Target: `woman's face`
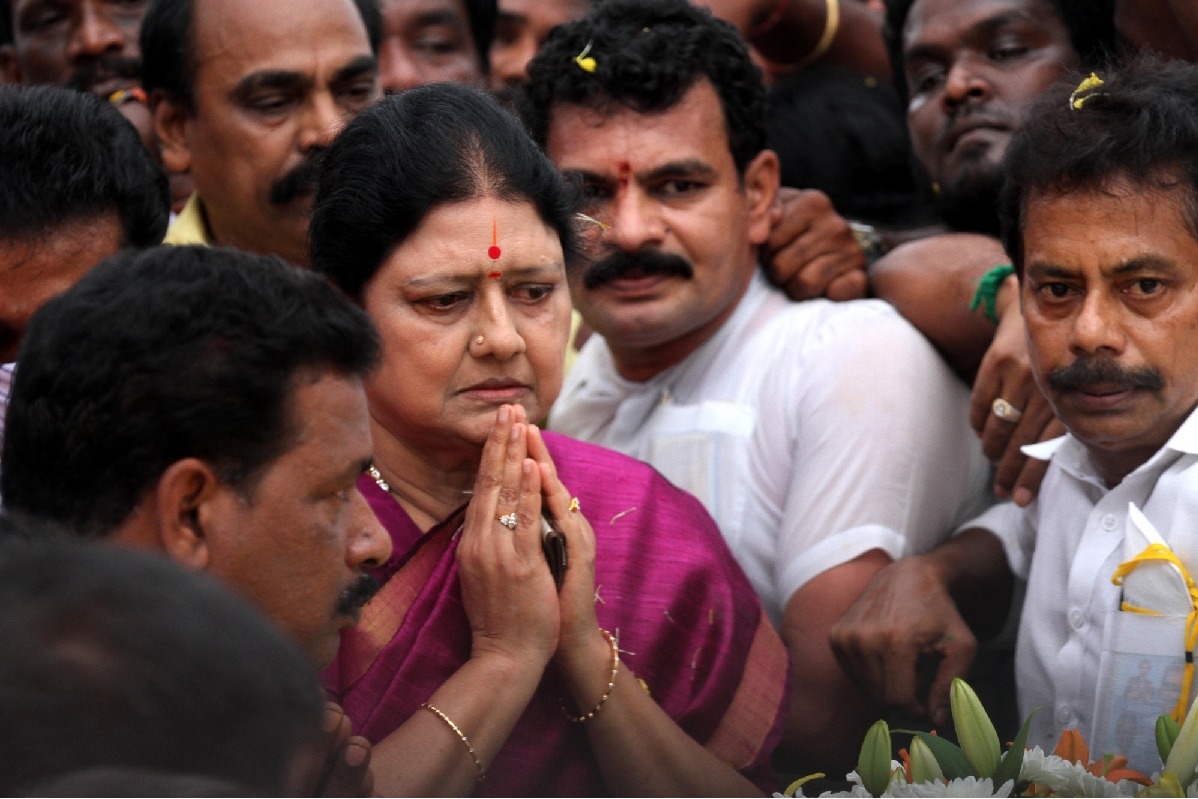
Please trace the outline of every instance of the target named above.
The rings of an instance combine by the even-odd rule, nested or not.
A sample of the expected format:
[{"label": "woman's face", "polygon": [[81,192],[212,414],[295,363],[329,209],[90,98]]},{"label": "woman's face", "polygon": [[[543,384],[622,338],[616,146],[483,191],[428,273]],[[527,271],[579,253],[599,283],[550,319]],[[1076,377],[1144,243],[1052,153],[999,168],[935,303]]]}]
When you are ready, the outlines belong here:
[{"label": "woman's face", "polygon": [[380,331],[383,345],[382,365],[366,384],[372,419],[392,436],[406,445],[439,451],[481,447],[494,422],[496,410],[504,403],[523,404],[530,420],[541,421],[560,390],[571,309],[560,239],[530,204],[488,198],[435,208],[379,269],[364,290],[364,307]]}]

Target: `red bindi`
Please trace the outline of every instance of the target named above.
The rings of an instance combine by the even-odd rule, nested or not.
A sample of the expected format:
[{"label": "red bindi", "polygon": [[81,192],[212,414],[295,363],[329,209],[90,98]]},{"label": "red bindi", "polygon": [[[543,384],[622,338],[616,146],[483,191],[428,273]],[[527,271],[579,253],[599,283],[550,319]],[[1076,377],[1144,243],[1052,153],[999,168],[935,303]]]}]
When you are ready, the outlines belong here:
[{"label": "red bindi", "polygon": [[[502,277],[502,273],[497,271],[493,271],[488,273],[487,277],[491,279],[498,279]],[[497,255],[492,256],[493,258],[497,258],[499,254],[495,254]]]},{"label": "red bindi", "polygon": [[[489,257],[493,260],[498,260],[501,256],[502,252],[497,240],[497,220],[493,219],[492,244],[487,252]],[[492,277],[498,277],[498,274],[492,273]]]}]

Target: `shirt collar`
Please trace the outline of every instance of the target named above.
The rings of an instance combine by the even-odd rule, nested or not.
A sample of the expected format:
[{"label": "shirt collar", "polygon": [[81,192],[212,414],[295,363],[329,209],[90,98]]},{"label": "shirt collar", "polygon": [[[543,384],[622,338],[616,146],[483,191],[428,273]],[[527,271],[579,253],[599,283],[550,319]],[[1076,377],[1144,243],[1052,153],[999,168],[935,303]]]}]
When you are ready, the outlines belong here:
[{"label": "shirt collar", "polygon": [[[1061,467],[1077,475],[1093,475],[1094,471],[1084,445],[1070,434],[1043,442],[1027,445],[1020,449],[1023,453],[1034,459],[1046,461],[1055,459]],[[1139,471],[1146,468],[1152,468],[1154,464],[1168,453],[1198,454],[1198,407],[1183,422],[1161,449],[1134,471]]]}]

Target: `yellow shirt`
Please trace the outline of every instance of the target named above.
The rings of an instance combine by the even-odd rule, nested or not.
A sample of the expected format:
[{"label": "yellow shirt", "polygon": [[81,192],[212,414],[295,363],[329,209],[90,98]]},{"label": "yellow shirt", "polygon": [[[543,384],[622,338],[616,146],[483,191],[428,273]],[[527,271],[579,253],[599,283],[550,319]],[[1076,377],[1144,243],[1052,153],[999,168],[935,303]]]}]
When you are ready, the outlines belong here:
[{"label": "yellow shirt", "polygon": [[164,239],[164,244],[179,246],[184,245],[200,245],[211,246],[213,243],[208,233],[203,211],[197,194],[193,193],[181,212],[170,226]]}]

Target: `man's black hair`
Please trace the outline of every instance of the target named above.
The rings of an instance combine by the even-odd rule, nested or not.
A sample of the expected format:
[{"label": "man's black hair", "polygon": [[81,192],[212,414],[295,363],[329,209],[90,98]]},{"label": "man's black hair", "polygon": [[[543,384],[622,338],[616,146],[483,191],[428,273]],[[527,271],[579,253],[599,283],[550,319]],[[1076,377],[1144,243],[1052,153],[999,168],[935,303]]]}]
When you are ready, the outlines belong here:
[{"label": "man's black hair", "polygon": [[557,233],[568,263],[575,253],[574,214],[577,196],[515,118],[486,93],[462,85],[445,83],[419,87],[382,100],[350,122],[323,157],[309,235],[312,267],[328,276],[347,295],[359,301],[364,288],[393,250],[415,231],[434,208],[485,197],[532,204],[543,222]]},{"label": "man's black hair", "polygon": [[26,241],[51,240],[57,228],[111,214],[119,220],[122,246],[147,246],[161,242],[169,219],[169,186],[166,178],[145,148],[132,125],[111,104],[88,93],[47,86],[0,86],[0,239]]},{"label": "man's black hair", "polygon": [[301,423],[292,415],[292,400],[300,379],[325,372],[361,377],[373,367],[379,354],[378,336],[367,317],[316,274],[287,265],[282,260],[222,248],[160,247],[138,252],[126,251],[102,263],[71,289],[40,308],[27,328],[11,393],[3,449],[0,489],[6,508],[51,520],[84,536],[103,536],[118,527],[170,464],[191,456],[210,463],[220,478],[249,498],[263,469],[294,445]]},{"label": "man's black hair", "polygon": [[12,13],[12,7],[11,0],[0,0],[0,46],[14,44]]},{"label": "man's black hair", "polygon": [[[1116,52],[1117,39],[1114,21],[1115,0],[1045,0],[1046,4],[1054,11],[1068,30],[1071,43],[1080,60],[1082,67],[1088,70],[1103,66],[1111,62]],[[886,9],[882,32],[888,53],[894,84],[901,97],[909,97],[909,91],[905,78],[903,43],[903,30],[910,11],[917,0],[885,0]]]},{"label": "man's black hair", "polygon": [[490,74],[490,49],[493,41],[498,13],[497,6],[497,0],[462,0],[468,16],[468,21],[477,53],[482,74],[485,76]]},{"label": "man's black hair", "polygon": [[816,65],[778,79],[770,89],[769,146],[780,158],[782,185],[805,189],[819,189],[828,195],[838,213],[853,219],[895,229],[935,224],[938,215],[929,195],[918,187],[911,169],[911,152],[904,107],[892,87],[845,67]]},{"label": "man's black hair", "polygon": [[[574,104],[604,110],[617,103],[642,114],[669,111],[699,80],[707,79],[719,95],[731,154],[740,174],[766,146],[766,92],[760,70],[752,63],[747,47],[734,26],[683,0],[607,0],[597,4],[586,17],[556,27],[529,66],[529,79],[521,108],[536,139],[544,147],[551,112],[556,104]],[[593,62],[594,70],[584,69],[575,59],[584,52]]]},{"label": "man's black hair", "polygon": [[247,602],[200,573],[187,571],[161,555],[77,542],[18,543],[6,539],[0,548],[0,718],[6,729],[0,752],[0,795],[21,795],[39,782],[68,772],[104,766],[147,769],[232,782],[259,795],[286,795],[297,753],[319,741],[324,705],[315,672],[299,649]]},{"label": "man's black hair", "polygon": [[[142,61],[142,86],[148,94],[160,90],[190,113],[195,112],[195,80],[196,74],[194,28],[194,0],[151,0],[141,25],[139,43]],[[378,0],[352,0],[364,23],[372,52],[378,54],[382,36],[382,21]]]},{"label": "man's black hair", "polygon": [[1122,182],[1141,192],[1180,192],[1184,219],[1192,236],[1198,239],[1198,65],[1140,56],[1120,71],[1102,73],[1104,84],[1084,99],[1081,109],[1069,102],[1073,87],[1059,86],[1038,100],[1011,141],[1004,159],[1006,178],[1000,200],[1004,247],[1021,274],[1024,260],[1023,226],[1030,197],[1106,192]]}]

